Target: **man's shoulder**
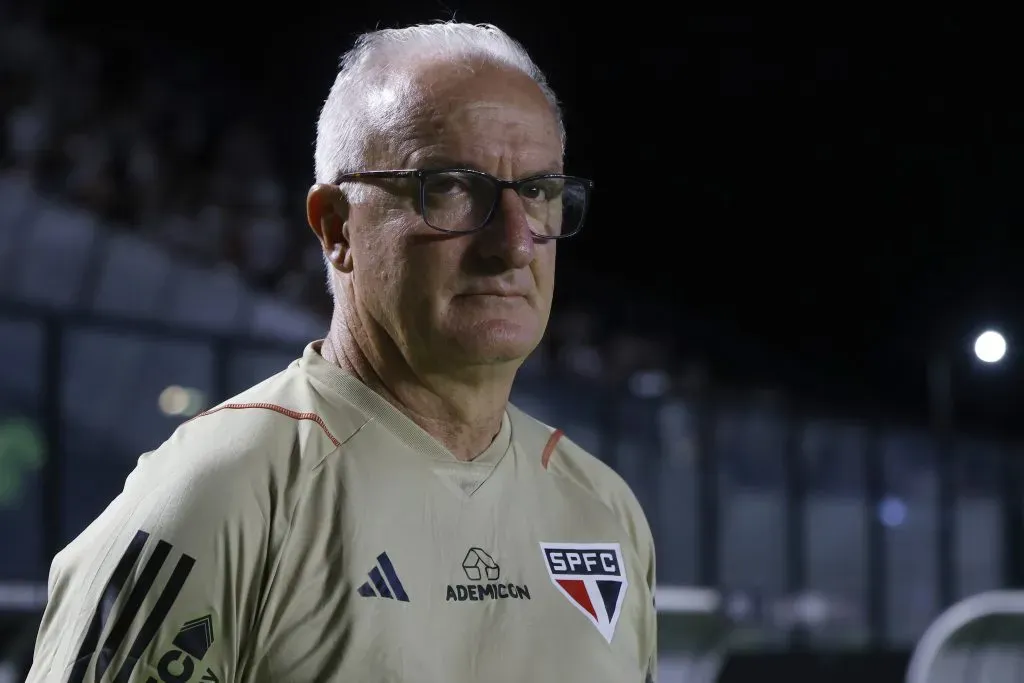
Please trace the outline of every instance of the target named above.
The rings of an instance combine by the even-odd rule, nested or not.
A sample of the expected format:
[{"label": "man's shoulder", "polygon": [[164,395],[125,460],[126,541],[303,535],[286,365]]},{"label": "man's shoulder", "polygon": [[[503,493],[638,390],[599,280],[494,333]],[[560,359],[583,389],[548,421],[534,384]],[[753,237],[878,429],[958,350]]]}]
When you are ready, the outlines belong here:
[{"label": "man's shoulder", "polygon": [[202,530],[238,527],[261,533],[285,528],[311,474],[316,467],[367,420],[358,410],[343,403],[328,403],[319,388],[293,366],[184,423],[158,448],[141,456],[119,495],[81,537],[98,540],[123,527],[162,529],[164,533],[202,537]]},{"label": "man's shoulder", "polygon": [[653,541],[649,525],[640,503],[624,479],[610,467],[566,436],[561,430],[544,423],[509,405],[509,414],[512,421],[515,441],[529,450],[538,452],[538,462],[550,476],[560,477],[569,486],[573,487],[610,510],[631,539],[638,554],[649,564],[653,563]]},{"label": "man's shoulder", "polygon": [[202,413],[179,426],[169,438],[155,450],[143,455],[125,484],[125,495],[133,495],[141,491],[160,490],[174,496],[174,489],[188,490],[190,496],[207,495],[216,498],[221,487],[233,490],[241,488],[255,494],[262,504],[271,504],[270,497],[296,497],[308,475],[368,420],[364,415],[344,402],[330,402],[309,378],[292,367]]},{"label": "man's shoulder", "polygon": [[296,458],[313,466],[335,450],[368,420],[357,408],[340,401],[330,401],[308,376],[292,367],[200,414],[180,426],[160,449],[175,451],[176,457],[191,460],[197,459],[214,468],[220,463],[241,467],[251,466],[264,467],[287,458]]},{"label": "man's shoulder", "polygon": [[546,424],[510,405],[509,412],[514,427],[516,440],[521,443],[526,442],[543,445],[538,449],[538,459],[542,467],[551,475],[565,478],[584,490],[610,508],[630,527],[639,525],[646,529],[647,524],[640,505],[635,495],[626,482],[616,471],[579,445],[557,428]]}]

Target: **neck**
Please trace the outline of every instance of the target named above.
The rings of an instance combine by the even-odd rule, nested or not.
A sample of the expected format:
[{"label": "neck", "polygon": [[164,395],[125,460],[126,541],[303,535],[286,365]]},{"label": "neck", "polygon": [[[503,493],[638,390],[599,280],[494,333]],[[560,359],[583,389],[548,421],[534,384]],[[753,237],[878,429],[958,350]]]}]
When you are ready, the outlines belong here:
[{"label": "neck", "polygon": [[343,309],[340,300],[321,350],[323,357],[356,377],[403,413],[461,460],[470,461],[486,450],[500,430],[515,373],[514,368],[475,373],[470,377],[456,377],[449,373],[435,372],[418,372],[380,329],[375,335],[366,329],[355,311]]}]

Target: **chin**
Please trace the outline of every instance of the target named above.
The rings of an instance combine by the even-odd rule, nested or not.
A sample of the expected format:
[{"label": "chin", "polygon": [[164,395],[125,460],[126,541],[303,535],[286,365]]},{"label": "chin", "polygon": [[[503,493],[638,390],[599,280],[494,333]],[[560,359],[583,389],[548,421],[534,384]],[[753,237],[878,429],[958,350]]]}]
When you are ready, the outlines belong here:
[{"label": "chin", "polygon": [[454,340],[466,362],[477,364],[494,364],[521,361],[537,347],[541,336],[537,325],[503,319],[493,319],[479,322],[458,332]]}]

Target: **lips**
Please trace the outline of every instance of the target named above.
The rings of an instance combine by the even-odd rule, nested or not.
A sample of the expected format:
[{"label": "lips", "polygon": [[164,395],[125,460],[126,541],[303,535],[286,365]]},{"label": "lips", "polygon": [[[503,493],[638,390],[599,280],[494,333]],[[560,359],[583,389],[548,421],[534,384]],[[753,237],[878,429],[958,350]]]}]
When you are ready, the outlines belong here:
[{"label": "lips", "polygon": [[499,288],[477,289],[471,290],[462,294],[464,296],[488,296],[510,298],[529,296],[526,292],[513,288],[507,288],[497,287]]},{"label": "lips", "polygon": [[514,292],[474,292],[463,295],[466,296],[488,296],[504,298],[521,298],[526,296],[525,294]]}]

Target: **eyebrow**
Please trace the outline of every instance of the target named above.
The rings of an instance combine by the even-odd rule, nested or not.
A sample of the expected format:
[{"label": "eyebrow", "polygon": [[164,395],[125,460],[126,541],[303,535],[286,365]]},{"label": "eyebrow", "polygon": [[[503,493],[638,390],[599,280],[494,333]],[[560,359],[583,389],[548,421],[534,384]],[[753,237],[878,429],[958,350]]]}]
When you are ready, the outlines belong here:
[{"label": "eyebrow", "polygon": [[471,163],[456,159],[456,158],[444,155],[431,155],[417,161],[416,166],[421,168],[434,170],[448,168],[466,168],[474,170],[483,171],[475,164]]}]

